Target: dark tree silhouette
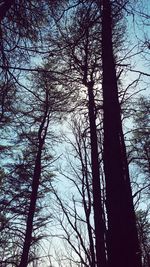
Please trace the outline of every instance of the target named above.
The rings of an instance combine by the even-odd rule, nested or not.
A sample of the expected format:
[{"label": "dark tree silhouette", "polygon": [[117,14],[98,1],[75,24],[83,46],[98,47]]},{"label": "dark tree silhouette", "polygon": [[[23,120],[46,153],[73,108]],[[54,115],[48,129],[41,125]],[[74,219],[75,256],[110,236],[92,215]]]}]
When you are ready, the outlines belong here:
[{"label": "dark tree silhouette", "polygon": [[[106,183],[106,201],[108,221],[108,233],[107,237],[108,257],[108,267],[114,267],[118,266],[127,267],[141,267],[141,256],[136,226],[135,214],[133,204],[131,188],[125,146],[121,122],[121,114],[118,96],[118,89],[116,71],[115,61],[113,52],[112,31],[113,24],[112,19],[112,10],[115,8],[110,0],[104,0],[102,6],[102,57],[103,79],[103,85],[102,83],[103,91],[104,113],[104,168]],[[124,3],[123,0],[118,6],[118,12],[120,12],[120,4],[122,8]]]},{"label": "dark tree silhouette", "polygon": [[36,85],[33,91],[32,91],[34,96],[35,102],[33,102],[33,109],[30,115],[33,120],[36,124],[35,128],[36,130],[36,134],[34,138],[34,131],[30,141],[35,143],[36,151],[35,158],[33,175],[32,180],[32,188],[30,198],[30,202],[29,209],[27,217],[25,237],[24,241],[23,250],[19,267],[26,267],[28,264],[28,257],[32,239],[33,226],[33,222],[36,209],[36,203],[38,198],[38,194],[43,166],[42,163],[42,156],[45,149],[46,137],[47,139],[50,123],[50,121],[55,118],[55,120],[59,118],[61,112],[66,111],[66,95],[59,91],[55,84],[56,80],[54,76],[50,75],[49,73],[45,73],[43,68],[41,75],[36,75],[34,81]]},{"label": "dark tree silhouette", "polygon": [[[98,148],[97,133],[96,119],[97,115],[96,112],[96,108],[94,96],[95,90],[94,86],[97,82],[96,75],[98,75],[98,65],[100,69],[100,40],[97,41],[100,25],[100,17],[96,4],[91,2],[87,3],[81,2],[74,15],[71,26],[69,23],[67,30],[67,25],[63,26],[60,24],[58,27],[58,31],[60,31],[60,41],[57,40],[55,44],[56,45],[64,47],[64,55],[62,49],[62,52],[64,59],[68,64],[68,73],[70,73],[70,80],[77,76],[77,85],[86,88],[88,101],[87,100],[88,112],[88,117],[90,132],[91,156],[92,175],[93,193],[93,205],[94,215],[96,247],[96,263],[93,260],[93,266],[97,264],[98,267],[102,266],[106,266],[106,253],[105,228],[104,213],[102,203],[100,177],[99,154]],[[91,42],[94,37],[96,40],[94,44]],[[70,30],[70,35],[68,35],[68,30]]]}]

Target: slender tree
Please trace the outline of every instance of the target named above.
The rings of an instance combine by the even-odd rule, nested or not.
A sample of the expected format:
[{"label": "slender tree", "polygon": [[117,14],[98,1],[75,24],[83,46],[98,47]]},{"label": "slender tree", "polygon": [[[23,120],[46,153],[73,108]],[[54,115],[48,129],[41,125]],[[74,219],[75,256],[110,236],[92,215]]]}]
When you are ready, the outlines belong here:
[{"label": "slender tree", "polygon": [[[58,29],[60,32],[61,37],[60,38],[62,47],[64,47],[64,59],[68,64],[68,71],[70,74],[70,80],[75,78],[73,77],[77,77],[77,84],[86,89],[87,98],[88,98],[87,104],[88,108],[88,117],[90,132],[91,156],[92,175],[93,195],[93,203],[94,215],[96,247],[96,263],[92,262],[94,267],[95,263],[98,266],[106,266],[106,253],[105,228],[104,213],[103,209],[101,191],[100,172],[99,157],[97,131],[97,127],[96,122],[97,116],[95,99],[94,95],[96,91],[97,78],[100,66],[100,58],[99,54],[100,48],[100,43],[98,37],[100,21],[100,16],[97,8],[94,2],[85,3],[81,3],[77,9],[73,18],[72,25],[69,22],[68,29],[66,23],[64,27],[58,24]],[[92,40],[95,37],[95,42],[93,45]],[[60,46],[59,42],[57,40],[56,44]],[[68,30],[70,30],[70,35],[68,35]],[[61,52],[63,53],[63,49]]]},{"label": "slender tree", "polygon": [[30,115],[33,121],[34,119],[36,134],[34,138],[34,131],[32,137],[30,141],[34,143],[36,152],[35,157],[34,167],[32,181],[32,188],[30,197],[30,201],[28,213],[27,217],[25,237],[24,241],[23,250],[19,267],[26,267],[28,264],[28,257],[32,239],[33,225],[34,217],[36,210],[36,203],[38,198],[38,194],[41,178],[43,167],[42,160],[44,151],[46,144],[46,139],[48,135],[50,120],[55,119],[59,117],[61,112],[65,109],[66,98],[64,96],[60,91],[56,89],[55,82],[56,82],[55,77],[43,72],[40,77],[38,76],[33,80],[36,81],[36,89],[38,89],[38,93],[34,93],[34,88],[33,93],[35,104],[37,103],[38,108],[34,106],[32,113]]},{"label": "slender tree", "polygon": [[[55,196],[56,210],[54,213],[54,219],[60,225],[61,229],[60,235],[65,242],[66,245],[67,242],[68,252],[65,246],[64,258],[68,257],[72,263],[76,263],[80,262],[81,266],[85,266],[96,267],[95,233],[95,229],[93,221],[93,204],[91,162],[90,153],[89,135],[89,131],[86,126],[85,118],[81,115],[78,119],[73,116],[73,120],[69,128],[72,132],[73,138],[69,139],[66,135],[64,138],[70,148],[66,152],[66,156],[67,162],[64,170],[63,165],[60,172],[63,177],[67,182],[67,185],[70,185],[69,196],[65,196],[61,197],[59,187],[57,191],[54,187],[53,192]],[[59,238],[59,232],[58,235]]]},{"label": "slender tree", "polygon": [[[1,191],[0,204],[1,223],[0,232],[1,247],[0,252],[0,261],[5,267],[10,263],[15,265],[19,264],[20,258],[22,251],[23,244],[25,233],[26,220],[27,218],[29,207],[31,191],[33,169],[35,152],[31,143],[30,146],[25,148],[21,156],[8,166],[8,164],[6,169],[7,173],[3,174],[2,182],[0,190]],[[33,225],[32,241],[29,256],[29,262],[33,262],[36,256],[34,252],[35,248],[37,248],[42,238],[46,233],[45,227],[50,220],[51,214],[43,211],[45,207],[45,201],[49,194],[50,190],[50,181],[52,176],[53,176],[51,171],[48,175],[42,175],[39,187],[39,191]],[[51,161],[51,157],[49,157],[49,161]],[[43,167],[44,171],[46,169]]]}]

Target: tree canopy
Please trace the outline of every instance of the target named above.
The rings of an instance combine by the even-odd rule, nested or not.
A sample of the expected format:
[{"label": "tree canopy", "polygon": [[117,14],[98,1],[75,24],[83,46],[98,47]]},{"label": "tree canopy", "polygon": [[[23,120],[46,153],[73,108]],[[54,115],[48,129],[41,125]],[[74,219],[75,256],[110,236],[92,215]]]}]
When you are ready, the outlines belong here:
[{"label": "tree canopy", "polygon": [[149,185],[150,162],[149,137],[150,132],[149,117],[150,107],[148,93],[150,73],[148,69],[149,65],[149,37],[150,12],[148,1],[76,0],[51,1],[17,0],[5,0],[0,3],[0,129],[1,136],[0,143],[1,158],[0,173],[0,266],[5,267],[49,266],[82,267],[150,267],[149,250]]}]

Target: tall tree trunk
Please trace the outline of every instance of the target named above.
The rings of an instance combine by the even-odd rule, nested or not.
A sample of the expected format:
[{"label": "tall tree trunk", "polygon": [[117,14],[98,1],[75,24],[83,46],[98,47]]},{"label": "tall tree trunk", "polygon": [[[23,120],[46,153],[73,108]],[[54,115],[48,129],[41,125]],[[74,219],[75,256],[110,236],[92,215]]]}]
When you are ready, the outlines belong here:
[{"label": "tall tree trunk", "polygon": [[100,181],[99,160],[98,148],[97,135],[96,123],[95,108],[94,98],[93,91],[93,85],[91,81],[88,85],[89,106],[89,115],[90,129],[91,149],[91,161],[92,165],[93,197],[93,205],[94,215],[95,231],[96,247],[96,251],[97,267],[106,267],[106,257],[105,238],[105,227],[104,212],[102,207],[101,190]]},{"label": "tall tree trunk", "polygon": [[102,56],[103,78],[103,83],[104,115],[104,167],[106,183],[106,200],[108,220],[108,234],[107,238],[108,242],[108,267],[141,267],[141,258],[136,225],[136,223],[133,202],[130,181],[125,146],[122,128],[120,107],[118,97],[118,90],[114,58],[113,54],[112,33],[112,17],[110,0],[103,0],[102,11]]},{"label": "tall tree trunk", "polygon": [[29,211],[27,219],[26,228],[25,238],[24,241],[23,250],[19,267],[27,267],[28,263],[28,260],[29,252],[32,240],[33,224],[34,216],[36,208],[36,203],[38,196],[38,189],[40,184],[41,170],[41,160],[43,147],[45,140],[49,123],[49,115],[48,111],[49,107],[48,98],[48,90],[46,93],[46,105],[44,113],[43,119],[39,127],[38,134],[38,143],[39,141],[37,154],[36,156],[34,170],[32,184],[32,189],[30,201]]},{"label": "tall tree trunk", "polygon": [[25,237],[23,248],[23,250],[19,267],[27,267],[28,263],[28,259],[30,247],[32,239],[33,224],[33,220],[35,212],[36,206],[36,202],[38,194],[38,189],[40,181],[41,171],[41,157],[42,147],[39,147],[39,150],[36,159],[34,171],[32,186],[31,200],[30,202],[29,211],[27,219],[27,223]]}]

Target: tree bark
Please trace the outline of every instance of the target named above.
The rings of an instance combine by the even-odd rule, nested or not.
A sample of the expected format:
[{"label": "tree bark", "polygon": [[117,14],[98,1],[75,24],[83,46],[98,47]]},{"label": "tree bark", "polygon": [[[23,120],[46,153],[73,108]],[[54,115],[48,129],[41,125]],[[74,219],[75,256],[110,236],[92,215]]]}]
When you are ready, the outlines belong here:
[{"label": "tree bark", "polygon": [[113,54],[112,31],[112,17],[110,0],[103,0],[102,9],[102,57],[103,79],[103,85],[102,83],[103,90],[104,112],[104,168],[106,183],[106,201],[108,221],[108,234],[107,238],[108,258],[108,267],[141,267],[141,258],[136,225],[135,215],[130,182],[124,138],[122,128],[120,106],[118,96],[118,90],[114,57]]}]

